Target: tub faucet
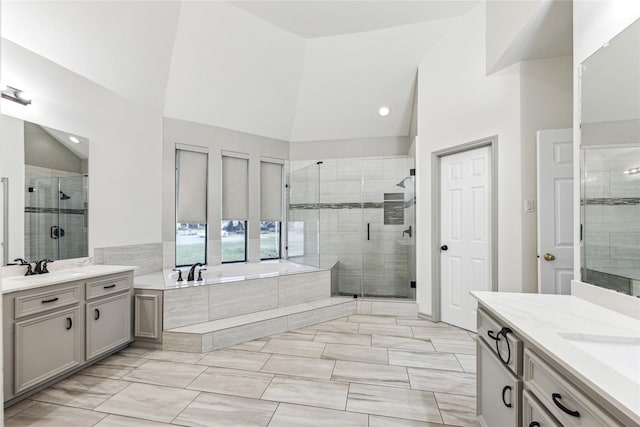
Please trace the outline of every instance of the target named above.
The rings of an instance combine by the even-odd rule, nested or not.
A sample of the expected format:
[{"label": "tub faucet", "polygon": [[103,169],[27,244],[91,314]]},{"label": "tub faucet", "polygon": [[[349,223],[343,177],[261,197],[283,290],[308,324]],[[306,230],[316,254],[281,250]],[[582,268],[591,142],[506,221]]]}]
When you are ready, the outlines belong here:
[{"label": "tub faucet", "polygon": [[196,263],[191,266],[189,271],[188,274],[187,281],[194,281],[196,267],[200,267],[204,265],[201,263]]}]

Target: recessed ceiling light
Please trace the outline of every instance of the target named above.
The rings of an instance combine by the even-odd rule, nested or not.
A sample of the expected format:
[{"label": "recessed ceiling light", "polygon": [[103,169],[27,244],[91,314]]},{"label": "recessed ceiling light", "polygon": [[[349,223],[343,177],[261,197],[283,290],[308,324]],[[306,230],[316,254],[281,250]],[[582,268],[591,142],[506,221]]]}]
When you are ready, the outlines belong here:
[{"label": "recessed ceiling light", "polygon": [[80,143],[80,141],[77,137],[73,136],[70,136],[69,138],[71,142],[78,144]]},{"label": "recessed ceiling light", "polygon": [[385,117],[389,115],[390,114],[390,110],[389,107],[383,106],[379,108],[378,113],[381,117]]}]

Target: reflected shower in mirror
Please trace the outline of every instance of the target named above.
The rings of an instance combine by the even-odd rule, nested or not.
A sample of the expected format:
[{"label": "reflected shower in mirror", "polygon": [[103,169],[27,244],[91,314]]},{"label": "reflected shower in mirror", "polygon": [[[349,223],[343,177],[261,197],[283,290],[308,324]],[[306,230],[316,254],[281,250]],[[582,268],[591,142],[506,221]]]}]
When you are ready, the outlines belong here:
[{"label": "reflected shower in mirror", "polygon": [[640,20],[637,20],[581,64],[581,224],[582,228],[581,267],[582,281],[631,295],[640,296],[640,173],[635,172],[640,170]]}]

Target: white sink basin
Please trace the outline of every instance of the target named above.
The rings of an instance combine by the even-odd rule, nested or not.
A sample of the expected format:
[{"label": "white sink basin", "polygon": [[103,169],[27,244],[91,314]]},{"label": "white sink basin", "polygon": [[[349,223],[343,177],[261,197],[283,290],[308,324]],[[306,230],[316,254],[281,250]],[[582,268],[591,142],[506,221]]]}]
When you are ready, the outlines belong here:
[{"label": "white sink basin", "polygon": [[636,382],[640,382],[640,337],[616,336],[612,336],[589,334],[575,334],[559,333],[560,336],[576,347]]}]

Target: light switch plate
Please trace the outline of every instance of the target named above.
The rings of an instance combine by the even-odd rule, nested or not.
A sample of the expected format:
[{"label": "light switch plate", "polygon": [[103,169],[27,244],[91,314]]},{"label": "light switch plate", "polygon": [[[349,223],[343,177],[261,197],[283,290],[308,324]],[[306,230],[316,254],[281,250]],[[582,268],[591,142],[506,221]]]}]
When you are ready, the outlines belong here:
[{"label": "light switch plate", "polygon": [[535,200],[527,199],[529,200],[524,200],[524,212],[529,213],[535,212]]}]

